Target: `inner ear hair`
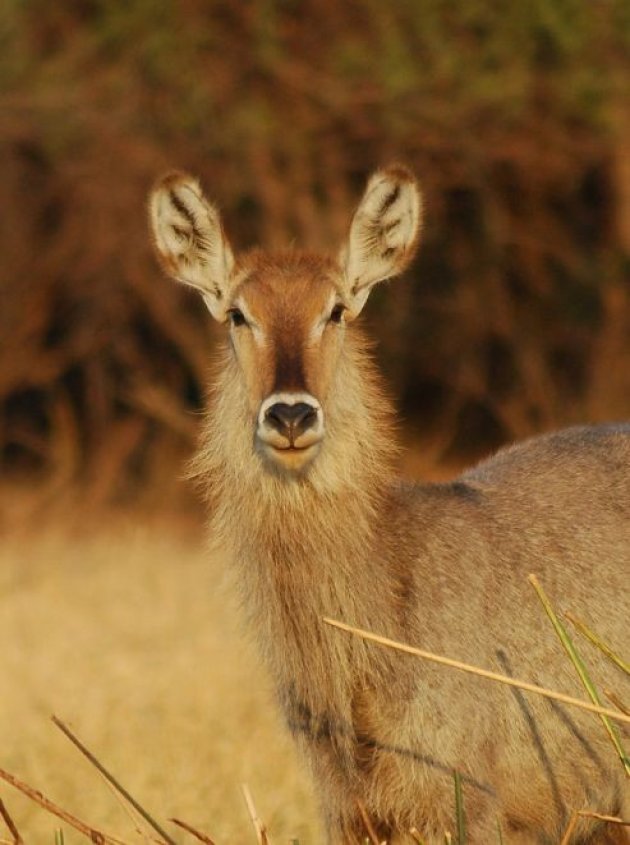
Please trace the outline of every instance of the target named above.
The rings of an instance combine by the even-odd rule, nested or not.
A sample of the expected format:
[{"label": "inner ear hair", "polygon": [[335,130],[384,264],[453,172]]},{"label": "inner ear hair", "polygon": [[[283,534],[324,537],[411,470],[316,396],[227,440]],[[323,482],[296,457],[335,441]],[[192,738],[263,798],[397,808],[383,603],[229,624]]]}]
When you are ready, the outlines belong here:
[{"label": "inner ear hair", "polygon": [[199,290],[214,317],[219,320],[225,319],[224,305],[234,262],[231,250],[224,233],[218,210],[205,198],[197,180],[187,174],[175,171],[167,174],[158,182],[151,193],[149,202],[150,220],[157,255],[165,271],[175,279]]},{"label": "inner ear hair", "polygon": [[412,260],[418,245],[422,213],[422,201],[419,188],[412,172],[402,165],[396,164],[376,172],[369,180],[365,192],[352,221],[347,244],[341,255],[341,262],[346,278],[348,298],[354,303],[352,309],[356,315],[362,308],[370,289],[374,284],[402,273]]}]

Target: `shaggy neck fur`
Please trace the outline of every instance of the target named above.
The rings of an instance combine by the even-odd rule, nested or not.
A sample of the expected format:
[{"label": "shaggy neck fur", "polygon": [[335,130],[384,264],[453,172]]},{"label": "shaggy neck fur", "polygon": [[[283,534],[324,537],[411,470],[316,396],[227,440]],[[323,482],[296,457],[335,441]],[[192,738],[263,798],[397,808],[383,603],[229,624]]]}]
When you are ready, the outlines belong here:
[{"label": "shaggy neck fur", "polygon": [[358,328],[347,328],[343,352],[328,396],[324,401],[327,434],[318,455],[303,476],[296,478],[275,473],[255,450],[253,438],[254,425],[241,377],[231,351],[226,348],[213,392],[203,445],[193,471],[203,478],[212,508],[211,537],[231,554],[237,573],[243,604],[287,711],[295,705],[323,718],[339,720],[346,727],[351,724],[352,678],[365,677],[369,663],[363,642],[330,629],[320,621],[326,615],[357,625],[379,627],[388,595],[396,591],[382,559],[376,554],[379,537],[382,544],[383,516],[392,468],[392,411]]}]

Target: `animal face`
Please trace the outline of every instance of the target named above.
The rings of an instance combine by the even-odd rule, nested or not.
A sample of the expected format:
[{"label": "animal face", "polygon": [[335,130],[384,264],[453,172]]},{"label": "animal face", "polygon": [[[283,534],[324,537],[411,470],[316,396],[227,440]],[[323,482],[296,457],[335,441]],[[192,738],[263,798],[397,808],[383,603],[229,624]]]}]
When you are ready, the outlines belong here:
[{"label": "animal face", "polygon": [[255,446],[271,463],[290,471],[301,471],[316,455],[326,432],[325,408],[330,385],[343,342],[347,309],[340,289],[339,270],[332,261],[297,253],[271,257],[255,253],[244,258],[237,270],[237,280],[226,313],[232,347],[245,385],[255,430],[254,437]]},{"label": "animal face", "polygon": [[213,317],[229,327],[231,345],[246,392],[253,428],[253,445],[274,468],[293,474],[300,474],[315,458],[326,435],[326,408],[347,325],[359,314],[374,284],[401,273],[412,259],[418,239],[421,211],[420,193],[409,171],[398,166],[374,173],[352,221],[347,241],[336,259],[297,251],[271,254],[256,250],[235,260],[216,209],[205,199],[196,181],[181,173],[169,174],[158,183],[150,197],[151,223],[158,257],[169,275],[199,290]]}]

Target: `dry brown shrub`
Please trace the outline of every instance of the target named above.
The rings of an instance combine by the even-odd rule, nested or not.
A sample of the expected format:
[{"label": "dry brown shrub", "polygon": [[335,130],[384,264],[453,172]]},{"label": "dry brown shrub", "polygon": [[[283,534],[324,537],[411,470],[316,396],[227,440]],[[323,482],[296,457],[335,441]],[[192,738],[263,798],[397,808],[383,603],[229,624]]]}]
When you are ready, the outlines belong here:
[{"label": "dry brown shrub", "polygon": [[168,487],[192,444],[214,332],[196,300],[161,279],[148,247],[143,203],[151,182],[167,167],[187,168],[198,174],[222,207],[237,244],[335,246],[366,175],[375,165],[396,157],[408,161],[422,179],[428,199],[425,245],[411,277],[372,301],[368,315],[405,418],[425,437],[434,435],[439,459],[480,453],[508,439],[574,420],[628,416],[630,395],[629,206],[627,88],[630,27],[622,2],[558,6],[555,13],[492,10],[492,4],[474,3],[455,13],[445,3],[368,4],[275,0],[260,5],[194,2],[156,5],[138,0],[121,8],[91,0],[55,4],[12,2],[5,9],[0,70],[0,195],[3,211],[0,233],[0,461],[5,476],[37,480],[51,497],[78,483],[93,503],[130,500],[143,491]]}]

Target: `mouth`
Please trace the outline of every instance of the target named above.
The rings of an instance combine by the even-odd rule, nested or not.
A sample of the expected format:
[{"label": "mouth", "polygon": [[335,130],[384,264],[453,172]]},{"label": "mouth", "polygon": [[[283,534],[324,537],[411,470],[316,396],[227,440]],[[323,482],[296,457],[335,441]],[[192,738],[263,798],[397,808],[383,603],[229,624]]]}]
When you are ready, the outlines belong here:
[{"label": "mouth", "polygon": [[304,469],[312,462],[319,450],[322,440],[319,439],[303,445],[299,445],[288,443],[274,443],[258,438],[259,449],[270,464],[285,471],[298,472]]}]

